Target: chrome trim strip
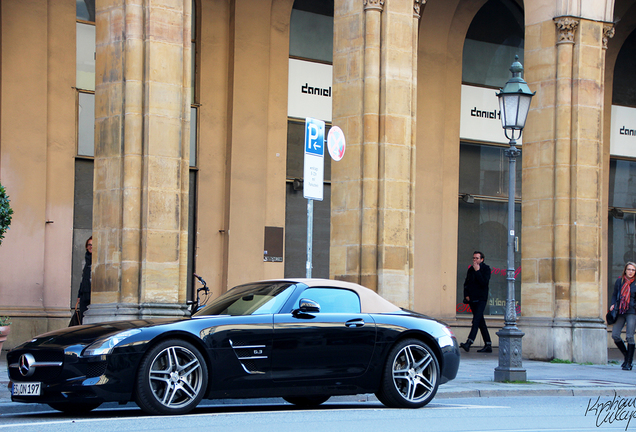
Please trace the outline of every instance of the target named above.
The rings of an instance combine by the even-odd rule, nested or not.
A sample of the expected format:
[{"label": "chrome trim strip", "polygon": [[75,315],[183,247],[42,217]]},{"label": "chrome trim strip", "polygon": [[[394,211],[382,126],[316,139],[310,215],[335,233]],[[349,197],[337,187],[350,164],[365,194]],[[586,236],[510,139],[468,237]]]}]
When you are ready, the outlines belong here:
[{"label": "chrome trim strip", "polygon": [[[32,367],[51,367],[62,366],[64,362],[36,362],[30,365]],[[10,368],[18,368],[20,364],[16,363],[13,363],[8,366]]]}]

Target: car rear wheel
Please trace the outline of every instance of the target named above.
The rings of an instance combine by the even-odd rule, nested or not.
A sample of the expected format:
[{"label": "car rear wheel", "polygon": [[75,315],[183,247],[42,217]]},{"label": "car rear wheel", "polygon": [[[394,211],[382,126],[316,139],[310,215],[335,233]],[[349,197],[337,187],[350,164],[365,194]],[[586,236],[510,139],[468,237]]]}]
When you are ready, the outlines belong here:
[{"label": "car rear wheel", "polygon": [[162,342],[150,349],[144,356],[139,367],[136,384],[136,401],[140,408],[149,414],[184,414],[195,408],[204,396],[207,387],[208,373],[205,361],[201,353],[191,343],[175,339]]},{"label": "car rear wheel", "polygon": [[440,369],[438,361],[432,350],[422,341],[415,339],[406,339],[395,345],[388,356],[385,366],[381,388],[376,396],[386,406],[394,408],[419,408],[424,406],[434,398],[439,386]]},{"label": "car rear wheel", "polygon": [[81,414],[89,412],[99,407],[102,404],[97,402],[93,403],[60,402],[56,403],[49,403],[48,405],[55,410],[63,412],[67,414]]},{"label": "car rear wheel", "polygon": [[300,407],[313,407],[318,406],[327,401],[331,396],[295,396],[293,397],[283,397],[284,400],[290,403]]}]

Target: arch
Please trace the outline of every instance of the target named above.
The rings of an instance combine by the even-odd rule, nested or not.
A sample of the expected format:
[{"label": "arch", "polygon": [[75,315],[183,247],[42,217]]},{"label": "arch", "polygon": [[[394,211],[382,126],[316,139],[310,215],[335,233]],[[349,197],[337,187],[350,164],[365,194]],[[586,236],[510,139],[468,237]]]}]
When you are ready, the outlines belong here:
[{"label": "arch", "polygon": [[[458,216],[457,199],[459,179],[459,125],[462,72],[462,55],[465,36],[476,13],[485,4],[486,0],[471,1],[453,0],[428,0],[421,14],[418,43],[417,107],[415,171],[416,183],[414,194],[415,219],[414,264],[415,297],[414,309],[439,316],[454,317],[457,255],[457,230]],[[426,289],[433,286],[448,288],[444,290]],[[434,268],[440,268],[441,272],[429,272]]]},{"label": "arch", "polygon": [[[457,276],[459,161],[460,146],[459,137],[462,77],[464,44],[470,28],[487,1],[439,0],[429,0],[421,14],[418,45],[417,147],[416,152],[415,227],[414,265],[415,271],[415,309],[443,316],[455,311]],[[516,32],[517,39],[524,37],[525,21],[522,1],[500,1],[506,8],[509,15],[522,30]],[[430,267],[444,269],[435,275],[429,272]],[[511,44],[509,40],[498,38],[491,42]],[[444,287],[440,290],[425,289],[424,285]],[[431,304],[440,304],[441,312],[434,308]],[[507,73],[509,62],[502,70]],[[420,297],[420,293],[426,293],[426,298]]]}]

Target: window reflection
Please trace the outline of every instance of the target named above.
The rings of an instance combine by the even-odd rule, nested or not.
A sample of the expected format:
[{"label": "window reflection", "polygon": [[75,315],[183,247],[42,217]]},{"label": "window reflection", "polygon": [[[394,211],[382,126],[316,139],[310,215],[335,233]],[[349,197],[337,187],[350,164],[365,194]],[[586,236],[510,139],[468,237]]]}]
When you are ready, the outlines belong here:
[{"label": "window reflection", "polygon": [[[459,192],[465,194],[498,197],[508,197],[509,158],[504,154],[506,148],[502,147],[462,143],[460,149],[460,165]],[[516,189],[515,198],[521,198],[522,162],[522,156],[518,156],[516,166]]]},{"label": "window reflection", "polygon": [[[508,208],[506,202],[497,202],[477,200],[472,204],[459,201],[459,225],[457,285],[457,313],[471,313],[467,306],[463,302],[463,285],[468,268],[472,263],[471,259],[474,251],[478,250],[484,253],[485,257],[484,262],[491,267],[491,278],[489,286],[489,296],[485,314],[490,315],[505,315],[505,305],[507,294],[507,220]],[[517,303],[517,312],[520,312],[521,288],[520,274],[521,268],[521,254],[515,252],[515,299]],[[515,204],[515,230],[517,234],[516,249],[520,250],[521,216],[521,204]]]},{"label": "window reflection", "polygon": [[621,276],[625,263],[629,261],[636,261],[636,212],[636,168],[636,161],[611,159],[610,164],[609,195],[609,208],[621,208],[622,212],[609,213],[608,219],[608,300],[611,296],[615,280]]},{"label": "window reflection", "polygon": [[76,17],[78,20],[82,20],[86,21],[95,22],[95,0],[76,0]]},{"label": "window reflection", "polygon": [[524,55],[524,23],[523,12],[517,4],[510,0],[489,0],[475,16],[470,26],[465,39],[463,54],[463,83],[500,87],[510,78],[509,68],[515,55],[519,55],[519,61],[523,63]]},{"label": "window reflection", "polygon": [[636,208],[636,162],[632,161],[611,159],[610,164],[609,204],[610,207],[631,208]]}]

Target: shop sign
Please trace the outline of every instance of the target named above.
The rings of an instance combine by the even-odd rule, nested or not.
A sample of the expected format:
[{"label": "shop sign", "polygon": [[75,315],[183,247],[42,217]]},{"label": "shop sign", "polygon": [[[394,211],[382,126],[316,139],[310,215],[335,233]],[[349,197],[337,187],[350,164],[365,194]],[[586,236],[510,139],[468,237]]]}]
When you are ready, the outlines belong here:
[{"label": "shop sign", "polygon": [[[509,144],[509,140],[505,136],[501,121],[501,117],[498,98],[496,96],[497,90],[490,88],[462,85],[461,96],[460,135],[460,139],[465,140],[492,143]],[[520,145],[522,140],[518,139],[517,145]]]},{"label": "shop sign", "polygon": [[288,116],[295,118],[305,118],[309,117],[319,119],[328,122],[332,122],[332,66],[326,64],[294,59],[289,59],[288,96]]},{"label": "shop sign", "polygon": [[636,157],[636,108],[612,105],[611,112],[610,152],[611,156]]}]

